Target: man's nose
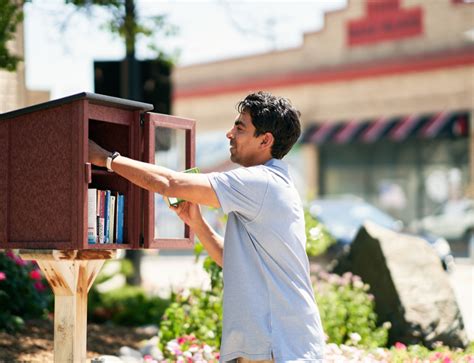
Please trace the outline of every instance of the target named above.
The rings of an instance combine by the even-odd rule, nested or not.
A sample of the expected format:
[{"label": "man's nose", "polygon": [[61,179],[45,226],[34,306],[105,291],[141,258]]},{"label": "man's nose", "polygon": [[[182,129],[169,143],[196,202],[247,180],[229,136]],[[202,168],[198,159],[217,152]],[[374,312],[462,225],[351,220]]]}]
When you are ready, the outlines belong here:
[{"label": "man's nose", "polygon": [[232,139],[233,137],[233,132],[232,134],[233,129],[229,130],[226,134],[226,136],[228,139]]}]

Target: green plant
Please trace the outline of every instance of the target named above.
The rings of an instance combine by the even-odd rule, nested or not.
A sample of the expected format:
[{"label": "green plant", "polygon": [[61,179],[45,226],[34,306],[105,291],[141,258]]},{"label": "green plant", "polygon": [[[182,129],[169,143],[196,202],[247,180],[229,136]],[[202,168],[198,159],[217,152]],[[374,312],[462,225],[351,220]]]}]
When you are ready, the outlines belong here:
[{"label": "green plant", "polygon": [[19,256],[9,250],[4,253],[0,253],[0,329],[8,330],[12,331],[20,328],[25,324],[23,319],[47,317],[48,307],[53,299],[52,294],[37,265],[33,262],[25,261]]},{"label": "green plant", "polygon": [[[203,264],[205,271],[209,274],[211,281],[211,289],[206,291],[199,289],[184,290],[177,293],[173,293],[171,297],[171,303],[164,315],[159,327],[159,335],[163,350],[168,342],[180,336],[193,335],[201,341],[215,347],[220,347],[222,331],[222,286],[223,288],[222,270],[210,257],[206,257]],[[195,249],[196,259],[198,259],[203,250],[202,244],[196,242]]]},{"label": "green plant", "polygon": [[145,325],[154,322],[160,321],[166,309],[170,304],[170,300],[147,295],[143,288],[128,285],[103,293],[98,293],[94,294],[94,299],[89,299],[89,305],[90,319],[96,322],[100,322],[111,321],[115,324],[129,326]]},{"label": "green plant", "polygon": [[309,210],[305,209],[304,213],[305,219],[306,236],[307,238],[306,251],[309,257],[315,257],[320,255],[324,253],[331,245],[335,243],[335,240],[330,234],[322,223],[321,223],[315,218],[310,214]]},{"label": "green plant", "polygon": [[414,362],[452,363],[457,362],[474,363],[474,342],[471,343],[466,350],[458,349],[451,349],[440,342],[435,345],[434,349],[429,349],[421,345],[414,345],[406,346],[401,343],[397,343],[388,351],[390,355],[390,362],[397,363]]},{"label": "green plant", "polygon": [[377,326],[377,316],[374,310],[374,305],[373,296],[368,293],[369,286],[363,283],[360,277],[356,276],[349,272],[341,276],[321,271],[314,276],[315,295],[318,305],[324,330],[330,343],[362,346],[371,348],[385,346],[387,341],[390,324],[385,322],[382,326]]}]

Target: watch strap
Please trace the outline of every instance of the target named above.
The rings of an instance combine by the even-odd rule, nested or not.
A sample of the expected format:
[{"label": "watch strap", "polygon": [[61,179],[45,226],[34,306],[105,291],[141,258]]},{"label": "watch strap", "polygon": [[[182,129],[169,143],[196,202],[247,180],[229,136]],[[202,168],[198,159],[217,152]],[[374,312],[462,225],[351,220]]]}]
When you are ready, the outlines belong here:
[{"label": "watch strap", "polygon": [[106,165],[107,169],[109,172],[113,172],[112,166],[112,162],[116,157],[120,156],[120,153],[116,151],[108,157],[107,157],[106,161]]}]

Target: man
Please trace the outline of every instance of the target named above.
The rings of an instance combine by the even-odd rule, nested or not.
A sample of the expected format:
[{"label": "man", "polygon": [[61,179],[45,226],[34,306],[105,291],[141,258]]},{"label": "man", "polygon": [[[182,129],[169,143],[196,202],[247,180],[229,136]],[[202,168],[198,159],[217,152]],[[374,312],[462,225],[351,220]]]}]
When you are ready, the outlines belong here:
[{"label": "man", "polygon": [[[286,99],[273,96],[269,93],[259,92],[249,95],[237,105],[238,115],[231,130],[226,135],[230,143],[230,160],[244,167],[222,173],[198,174],[182,173],[119,156],[115,157],[111,163],[112,170],[143,188],[168,196],[178,197],[188,201],[174,208],[179,217],[192,228],[212,259],[223,268],[224,279],[223,326],[221,349],[221,362],[269,361],[280,362],[300,361],[311,362],[322,362],[324,344],[322,327],[309,275],[309,264],[305,249],[306,244],[304,215],[301,202],[284,162],[280,161],[297,141],[301,131],[298,111]],[[222,207],[228,218],[224,239],[215,232],[201,216],[198,204],[216,207]],[[101,166],[106,166],[106,159],[112,154],[90,142],[89,155],[91,163]]]}]

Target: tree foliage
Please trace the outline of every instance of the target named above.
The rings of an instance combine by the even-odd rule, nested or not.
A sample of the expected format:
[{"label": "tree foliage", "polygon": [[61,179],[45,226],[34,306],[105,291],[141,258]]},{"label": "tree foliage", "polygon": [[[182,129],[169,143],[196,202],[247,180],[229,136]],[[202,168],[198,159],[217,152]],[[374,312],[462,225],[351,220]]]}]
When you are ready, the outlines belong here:
[{"label": "tree foliage", "polygon": [[17,0],[0,0],[0,69],[5,69],[9,71],[13,71],[16,69],[17,65],[21,58],[16,55],[12,54],[10,49],[8,49],[8,42],[12,40],[16,32],[17,26],[23,19],[23,10],[22,12],[23,1]]},{"label": "tree foliage", "polygon": [[[172,61],[172,57],[164,52],[161,48],[157,46],[155,37],[159,35],[166,37],[177,34],[178,28],[168,22],[166,15],[138,16],[135,7],[135,0],[64,0],[66,4],[74,5],[78,11],[85,11],[91,14],[93,8],[98,7],[106,10],[109,14],[109,18],[103,26],[103,28],[115,35],[121,37],[124,41],[127,55],[134,55],[137,40],[148,40],[148,48],[160,59]],[[8,41],[12,40],[16,32],[17,26],[23,19],[24,15],[23,10],[23,6],[25,2],[29,2],[32,0],[0,0],[0,69],[6,69],[10,71],[15,71],[18,63],[22,59],[11,53],[7,46]]]},{"label": "tree foliage", "polygon": [[160,58],[167,58],[164,52],[155,44],[154,40],[155,36],[160,35],[167,37],[177,34],[178,28],[169,23],[165,15],[140,16],[137,14],[134,0],[65,0],[66,4],[71,4],[75,6],[80,10],[90,11],[95,6],[99,6],[105,8],[109,13],[110,17],[103,26],[107,30],[111,33],[120,37],[124,40],[127,54],[134,54],[137,40],[141,39],[145,39],[149,40],[148,47],[151,50]]}]

